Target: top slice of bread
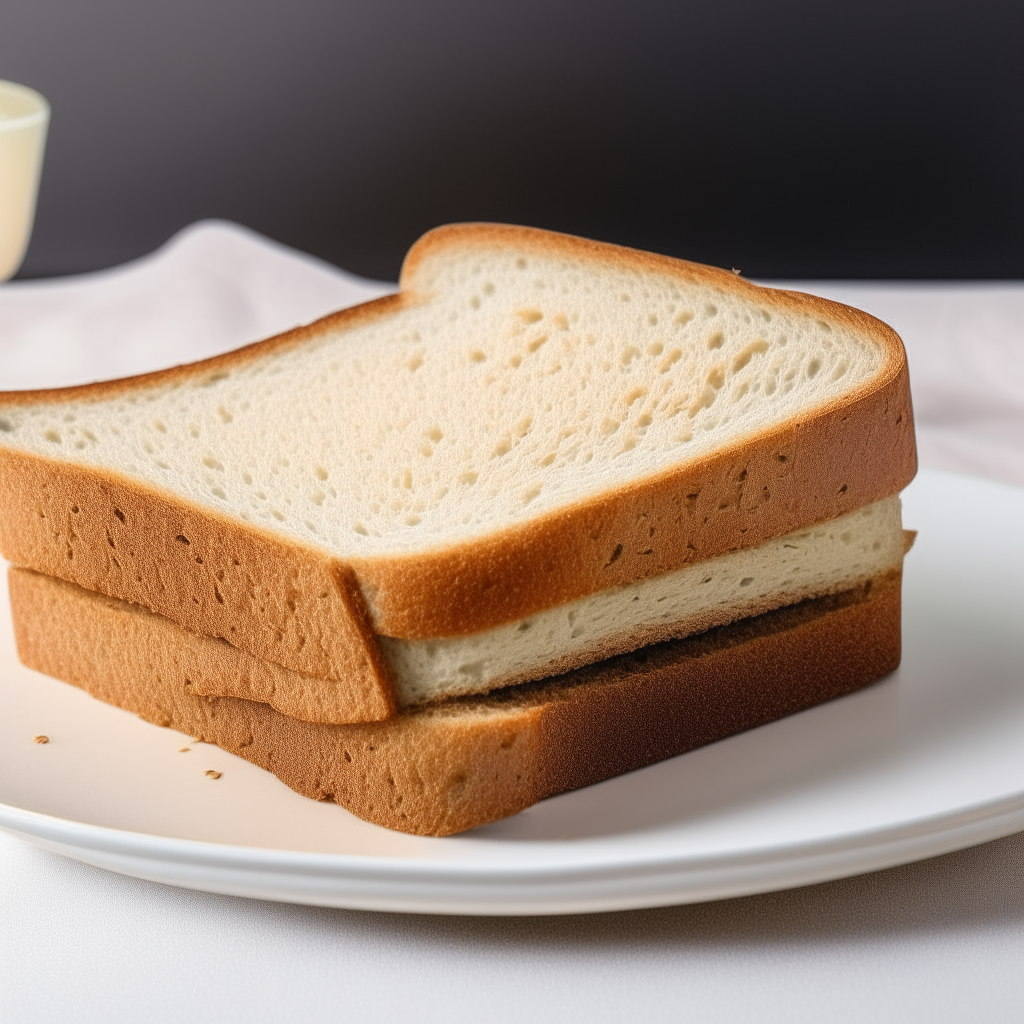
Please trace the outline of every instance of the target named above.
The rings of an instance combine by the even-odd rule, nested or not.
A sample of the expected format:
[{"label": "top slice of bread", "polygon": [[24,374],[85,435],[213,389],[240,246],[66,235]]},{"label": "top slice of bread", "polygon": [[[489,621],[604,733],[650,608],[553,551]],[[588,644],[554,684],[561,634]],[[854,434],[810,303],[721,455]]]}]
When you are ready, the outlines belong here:
[{"label": "top slice of bread", "polygon": [[726,271],[530,228],[456,224],[427,233],[405,258],[400,292],[215,359],[115,382],[0,395],[0,549],[11,561],[147,607],[260,656],[351,689],[355,718],[386,717],[394,701],[373,635],[426,638],[469,634],[613,586],[630,583],[834,517],[900,490],[915,473],[916,461],[905,353],[896,333],[869,315],[823,299],[755,286]]}]

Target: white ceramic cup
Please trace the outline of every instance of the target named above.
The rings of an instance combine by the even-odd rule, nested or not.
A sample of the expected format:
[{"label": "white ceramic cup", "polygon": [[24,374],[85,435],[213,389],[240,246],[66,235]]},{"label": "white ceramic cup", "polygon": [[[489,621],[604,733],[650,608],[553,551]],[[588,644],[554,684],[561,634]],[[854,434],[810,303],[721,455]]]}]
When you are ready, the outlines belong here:
[{"label": "white ceramic cup", "polygon": [[21,265],[31,235],[50,108],[45,98],[33,89],[0,79],[0,283],[12,276]]}]

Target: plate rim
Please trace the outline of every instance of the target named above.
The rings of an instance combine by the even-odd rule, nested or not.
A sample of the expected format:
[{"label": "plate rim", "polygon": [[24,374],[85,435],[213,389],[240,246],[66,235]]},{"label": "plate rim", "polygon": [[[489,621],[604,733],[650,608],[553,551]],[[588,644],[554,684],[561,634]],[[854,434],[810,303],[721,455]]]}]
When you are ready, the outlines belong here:
[{"label": "plate rim", "polygon": [[32,844],[120,874],[227,895],[351,909],[438,914],[525,916],[603,912],[701,902],[783,890],[871,872],[938,856],[1024,830],[1024,794],[1023,790],[994,799],[873,829],[735,851],[690,857],[677,853],[583,864],[489,864],[253,847],[156,835],[74,821],[0,803],[0,830]]}]

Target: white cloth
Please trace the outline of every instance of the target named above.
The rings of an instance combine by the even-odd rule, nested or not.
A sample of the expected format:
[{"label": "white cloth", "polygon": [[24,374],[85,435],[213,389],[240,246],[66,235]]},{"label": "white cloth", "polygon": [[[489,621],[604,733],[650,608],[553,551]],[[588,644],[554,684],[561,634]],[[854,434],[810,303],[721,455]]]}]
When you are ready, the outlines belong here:
[{"label": "white cloth", "polygon": [[144,372],[212,356],[315,319],[337,309],[394,291],[396,286],[359,278],[228,222],[206,221],[185,228],[156,252],[128,264],[103,271],[57,279],[8,283],[0,286],[0,386],[2,390],[62,386]]},{"label": "white cloth", "polygon": [[[0,836],[0,1019],[14,1021],[136,1022],[389,1021],[749,1021],[1012,1021],[1024,1016],[1024,838],[1023,834],[920,864],[793,891],[665,910],[547,919],[432,918],[298,907],[191,892],[109,874]],[[393,288],[353,277],[232,225],[208,221],[185,230],[153,256],[114,270],[56,281],[15,283],[0,286],[0,388],[52,386],[142,371],[214,354]],[[805,283],[796,286],[865,308],[896,326],[908,348],[922,463],[1024,485],[1024,285]]]}]

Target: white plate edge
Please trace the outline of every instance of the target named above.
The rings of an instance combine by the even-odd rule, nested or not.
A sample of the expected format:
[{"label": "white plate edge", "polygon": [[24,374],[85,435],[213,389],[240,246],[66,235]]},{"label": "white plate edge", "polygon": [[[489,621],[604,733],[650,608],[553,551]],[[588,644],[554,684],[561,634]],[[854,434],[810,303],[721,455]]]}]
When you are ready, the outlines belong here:
[{"label": "white plate edge", "polygon": [[527,865],[519,867],[418,862],[413,865],[406,859],[272,850],[155,836],[80,823],[0,804],[0,830],[46,849],[104,869],[157,882],[228,895],[352,909],[418,913],[525,916],[596,912],[693,903],[786,889],[872,872],[951,852],[1024,830],[1024,791],[987,803],[859,834],[692,860],[676,856],[587,865]]}]

